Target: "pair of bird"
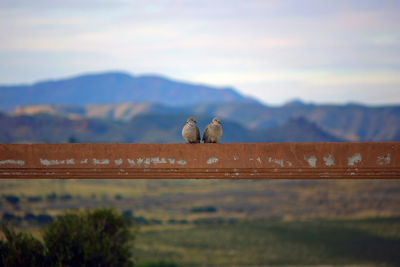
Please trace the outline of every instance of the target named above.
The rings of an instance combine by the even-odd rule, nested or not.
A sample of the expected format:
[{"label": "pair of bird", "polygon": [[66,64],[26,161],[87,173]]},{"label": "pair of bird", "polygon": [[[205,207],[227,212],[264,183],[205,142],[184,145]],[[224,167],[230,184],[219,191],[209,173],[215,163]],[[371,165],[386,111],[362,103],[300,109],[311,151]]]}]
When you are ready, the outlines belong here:
[{"label": "pair of bird", "polygon": [[[213,118],[212,122],[205,127],[202,140],[206,143],[217,143],[221,137],[222,135],[222,129],[220,120],[217,118]],[[185,125],[182,130],[182,135],[185,140],[190,143],[200,143],[200,133],[199,129],[196,125],[196,121],[193,117],[189,117]]]}]

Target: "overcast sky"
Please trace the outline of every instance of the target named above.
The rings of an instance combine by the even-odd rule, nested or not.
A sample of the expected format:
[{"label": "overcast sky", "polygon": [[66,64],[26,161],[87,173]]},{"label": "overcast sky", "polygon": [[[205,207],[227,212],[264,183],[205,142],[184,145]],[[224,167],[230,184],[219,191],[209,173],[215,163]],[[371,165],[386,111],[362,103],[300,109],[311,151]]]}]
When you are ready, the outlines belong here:
[{"label": "overcast sky", "polygon": [[400,103],[400,1],[371,0],[319,1],[292,1],[280,0],[274,1],[162,0],[155,1],[63,0],[0,0],[0,84],[27,83],[50,78],[62,78],[84,73],[114,70],[122,70],[135,75],[146,74],[160,74],[174,79],[218,86],[233,86],[244,94],[256,97],[269,104],[280,104],[290,99],[300,98],[306,101],[330,103],[361,102],[371,104]]}]

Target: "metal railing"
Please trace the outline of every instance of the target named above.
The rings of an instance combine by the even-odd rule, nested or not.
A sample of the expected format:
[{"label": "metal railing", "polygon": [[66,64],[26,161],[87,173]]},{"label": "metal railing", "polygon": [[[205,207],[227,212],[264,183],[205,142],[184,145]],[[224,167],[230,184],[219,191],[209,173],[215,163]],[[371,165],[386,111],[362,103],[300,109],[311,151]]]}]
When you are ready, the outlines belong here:
[{"label": "metal railing", "polygon": [[225,143],[223,144],[0,144],[0,178],[48,179],[53,178],[72,179],[81,178],[177,178],[232,179],[240,178],[253,179],[263,178],[272,179],[400,179],[400,143]]}]

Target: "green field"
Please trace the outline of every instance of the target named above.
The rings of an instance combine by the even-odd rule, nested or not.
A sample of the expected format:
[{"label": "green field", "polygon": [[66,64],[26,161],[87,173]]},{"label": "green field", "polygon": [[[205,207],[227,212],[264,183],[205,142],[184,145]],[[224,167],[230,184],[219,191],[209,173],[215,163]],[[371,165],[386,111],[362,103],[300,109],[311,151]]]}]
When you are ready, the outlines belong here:
[{"label": "green field", "polygon": [[237,266],[293,265],[367,265],[374,266],[379,265],[400,266],[400,217],[396,218],[384,218],[353,220],[314,220],[285,222],[281,221],[262,220],[242,221],[230,224],[226,223],[197,225],[192,227],[174,228],[163,227],[156,229],[141,230],[137,240],[135,253],[139,261],[148,261],[165,260],[176,263],[180,266],[208,266],[212,265]]},{"label": "green field", "polygon": [[66,210],[99,207],[113,207],[126,214],[132,214],[140,227],[134,253],[139,263],[163,261],[176,263],[180,266],[222,266],[309,265],[400,266],[398,254],[400,250],[400,181],[394,180],[205,180],[107,180],[2,180],[0,184],[0,219],[12,217],[11,223],[19,230],[30,231],[39,237],[41,228],[49,218],[61,214]]}]

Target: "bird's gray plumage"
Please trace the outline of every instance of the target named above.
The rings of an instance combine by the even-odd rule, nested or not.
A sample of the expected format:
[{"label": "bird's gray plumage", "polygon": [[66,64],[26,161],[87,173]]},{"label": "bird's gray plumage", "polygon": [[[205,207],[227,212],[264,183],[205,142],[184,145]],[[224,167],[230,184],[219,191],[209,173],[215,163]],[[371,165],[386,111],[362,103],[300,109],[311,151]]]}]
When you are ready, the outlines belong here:
[{"label": "bird's gray plumage", "polygon": [[211,123],[207,125],[204,131],[202,141],[203,139],[204,143],[217,143],[221,137],[223,132],[222,129],[222,127],[218,118],[214,118]]},{"label": "bird's gray plumage", "polygon": [[182,135],[185,140],[190,143],[200,143],[200,133],[199,129],[196,125],[196,121],[193,117],[189,117],[185,125],[182,130]]}]

